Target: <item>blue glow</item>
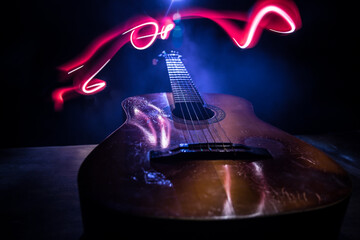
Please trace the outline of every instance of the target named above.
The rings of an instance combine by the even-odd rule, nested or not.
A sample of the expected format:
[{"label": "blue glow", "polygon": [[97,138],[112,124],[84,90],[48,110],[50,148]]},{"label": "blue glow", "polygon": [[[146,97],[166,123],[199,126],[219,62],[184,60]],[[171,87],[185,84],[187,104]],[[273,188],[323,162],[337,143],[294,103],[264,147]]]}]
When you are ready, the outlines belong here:
[{"label": "blue glow", "polygon": [[158,172],[150,171],[145,171],[144,169],[144,177],[146,184],[152,184],[169,187],[172,187],[173,185],[170,180],[166,179],[164,175],[162,173]]}]

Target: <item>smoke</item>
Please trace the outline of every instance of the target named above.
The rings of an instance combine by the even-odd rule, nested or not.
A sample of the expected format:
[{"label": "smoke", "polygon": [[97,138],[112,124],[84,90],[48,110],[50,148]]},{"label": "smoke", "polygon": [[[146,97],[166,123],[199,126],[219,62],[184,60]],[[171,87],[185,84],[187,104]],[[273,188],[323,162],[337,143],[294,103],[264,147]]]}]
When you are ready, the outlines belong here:
[{"label": "smoke", "polygon": [[[264,44],[261,39],[256,47],[244,50],[239,48],[232,40],[231,36],[221,27],[208,19],[183,19],[175,21],[176,25],[167,41],[157,40],[144,51],[137,50],[130,43],[126,44],[122,42],[115,52],[111,51],[111,61],[95,76],[107,83],[107,87],[102,92],[92,96],[87,96],[87,100],[80,101],[85,109],[83,118],[84,124],[80,127],[86,132],[92,132],[91,136],[98,136],[102,134],[108,134],[121,124],[125,117],[122,113],[121,102],[124,98],[149,93],[171,91],[165,63],[160,61],[155,67],[152,63],[153,59],[163,50],[177,50],[183,55],[185,64],[200,92],[206,92],[230,94],[246,98],[254,104],[255,111],[264,121],[276,122],[286,114],[297,93],[296,88],[291,81],[291,66],[283,59],[275,53],[268,50],[271,44]],[[93,73],[103,65],[93,67]],[[89,117],[96,112],[97,118]],[[268,35],[277,35],[272,32]],[[122,27],[120,32],[126,30]],[[265,32],[265,43],[267,35]],[[78,70],[82,71],[85,67]]]},{"label": "smoke", "polygon": [[[218,93],[229,94],[245,98],[253,103],[255,111],[259,117],[266,121],[273,122],[280,122],[288,114],[290,114],[302,90],[294,80],[297,67],[290,62],[281,54],[277,54],[276,50],[271,46],[272,41],[281,40],[280,38],[274,37],[268,39],[271,33],[265,35],[264,43],[259,42],[258,46],[250,49],[241,50],[230,41],[229,38],[220,28],[214,27],[213,23],[208,20],[192,20],[191,23],[184,20],[182,26],[184,32],[181,46],[176,49],[184,56],[185,64],[200,92]],[[286,48],[278,48],[280,52],[286,51]]]}]

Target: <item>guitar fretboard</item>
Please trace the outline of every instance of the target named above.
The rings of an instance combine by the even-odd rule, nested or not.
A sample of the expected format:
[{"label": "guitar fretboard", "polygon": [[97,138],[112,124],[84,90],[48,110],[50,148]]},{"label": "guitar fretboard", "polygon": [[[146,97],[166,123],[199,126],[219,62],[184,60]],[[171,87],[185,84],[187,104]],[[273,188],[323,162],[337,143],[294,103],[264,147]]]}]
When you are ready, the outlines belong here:
[{"label": "guitar fretboard", "polygon": [[198,103],[205,104],[194,84],[189,73],[188,72],[180,58],[172,56],[172,54],[168,54],[165,59],[166,59],[166,63],[170,80],[172,90],[175,103],[193,102]]}]

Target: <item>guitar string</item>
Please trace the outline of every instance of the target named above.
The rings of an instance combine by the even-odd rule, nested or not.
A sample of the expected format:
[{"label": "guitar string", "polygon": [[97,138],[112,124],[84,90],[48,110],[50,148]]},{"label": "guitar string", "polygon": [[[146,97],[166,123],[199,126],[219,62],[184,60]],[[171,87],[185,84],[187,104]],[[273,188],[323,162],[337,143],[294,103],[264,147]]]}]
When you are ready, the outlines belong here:
[{"label": "guitar string", "polygon": [[[218,139],[219,139],[219,143],[221,143],[224,150],[225,152],[226,150],[226,148],[221,136],[217,130],[217,128],[212,124],[211,124],[206,120],[209,124],[208,125],[212,126],[214,134],[217,135]],[[199,101],[204,103],[205,104],[207,103],[203,100],[202,99],[199,92],[196,89],[193,83],[191,86],[193,89],[197,94],[196,96]],[[215,138],[211,132],[210,128],[208,126],[207,128],[210,134],[214,140],[215,144],[216,143],[218,142],[215,140]],[[206,119],[210,119],[210,115],[209,114],[205,109]],[[218,122],[217,115],[218,114],[214,113],[215,118],[215,122],[219,124]],[[199,110],[203,118],[205,118],[204,117],[201,110],[200,110],[198,106],[198,108]],[[191,76],[188,74],[190,78],[191,80]],[[186,67],[185,70],[187,73]],[[219,125],[220,127],[221,129],[221,125]],[[228,140],[230,140],[227,136]],[[224,129],[223,132],[225,133]]]},{"label": "guitar string", "polygon": [[[219,121],[217,114],[215,114],[214,117],[215,117],[215,121],[219,126],[224,135],[228,140],[231,145],[231,146],[234,151],[234,148],[232,142],[228,136],[226,132]],[[216,134],[218,137],[223,146],[223,147],[226,152],[225,144],[224,146],[224,141],[222,141],[222,138],[220,134],[218,133],[217,128],[214,127],[216,126],[212,126],[216,133]],[[198,93],[194,87],[193,83],[191,86],[198,94],[196,97],[198,98],[199,101],[199,96],[200,94]],[[185,124],[185,125],[187,129],[188,133],[194,142],[194,141],[187,126],[187,124]],[[183,110],[181,105],[180,103],[181,113],[182,111],[183,118],[185,118]],[[209,114],[205,111],[206,114],[208,119],[210,118]],[[189,108],[188,111],[188,112],[192,122],[193,123],[192,119],[190,115]],[[210,129],[208,128],[209,133],[212,135]],[[204,135],[206,140],[207,140],[205,133]],[[215,138],[212,136],[215,142],[216,142]],[[183,94],[183,99],[185,99],[184,96]],[[187,72],[185,67],[184,67],[186,72]],[[187,105],[185,104],[187,108],[188,108]],[[194,108],[193,109],[195,112]],[[200,112],[202,115],[201,111]],[[185,121],[183,122],[185,123]],[[191,80],[191,77],[190,78]],[[196,131],[195,132],[196,134]]]},{"label": "guitar string", "polygon": [[[215,112],[214,118],[215,116],[215,121],[219,126],[223,134],[230,144],[233,151],[234,151],[234,147],[232,142],[230,138],[228,136],[226,132],[222,126],[220,122],[216,113]],[[216,127],[215,129],[215,126],[212,126],[216,133],[219,139],[223,146],[225,152],[226,150],[226,148],[224,144],[224,140],[223,142],[221,136],[218,132]],[[192,85],[193,89],[198,93],[197,97],[200,101],[199,96],[200,94],[197,92],[194,86],[195,85]],[[208,116],[205,116],[209,119],[210,117],[207,111],[205,111],[206,115]],[[208,128],[209,133],[211,133],[209,129]],[[189,73],[188,75],[190,76]],[[212,125],[211,123],[210,125]],[[185,69],[186,71],[186,68]],[[216,140],[215,141],[216,143]]]},{"label": "guitar string", "polygon": [[[221,123],[218,118],[217,114],[215,113],[214,115],[215,119],[215,123],[218,124],[218,125],[222,132],[225,137],[228,141],[230,145],[233,152],[235,152],[234,148],[233,143],[229,137],[228,136],[225,130],[222,126]],[[226,152],[226,148],[224,144],[224,141],[222,141],[221,137],[220,138],[220,142],[221,140],[224,149]],[[213,127],[218,134],[218,136],[220,136],[222,136],[218,133],[217,128],[216,129],[214,125]],[[209,116],[207,112],[206,112],[208,119],[209,117]]]},{"label": "guitar string", "polygon": [[[199,96],[199,94],[194,85],[191,77],[186,68],[183,64],[181,60],[179,58],[180,67],[183,72],[183,73],[181,74],[186,75],[182,77],[188,80],[189,84],[191,89],[195,95],[197,102],[202,104],[203,102],[203,101]],[[213,134],[209,128],[209,126],[207,123],[206,128],[210,135],[210,142],[212,137],[213,140],[215,144],[216,142],[216,140]],[[205,119],[203,113],[199,107],[198,103],[197,105],[196,103],[195,105],[201,116],[202,119]],[[205,133],[203,129],[202,130],[206,140],[208,141]],[[210,118],[207,112],[205,111],[207,115],[207,119],[209,119]],[[200,122],[199,118],[198,121],[199,125],[204,125],[200,123]],[[209,150],[211,150],[210,145],[209,143],[208,146]],[[218,138],[220,139],[221,142],[221,138],[218,134]],[[194,107],[193,108],[193,109],[196,114],[196,111]]]},{"label": "guitar string", "polygon": [[[179,56],[176,57],[174,61],[175,63],[178,75],[178,79],[182,79],[179,81],[186,81],[188,84],[187,86],[182,83],[184,92],[186,92],[189,97],[194,98],[192,93],[191,93],[187,91],[191,90],[188,85],[190,84],[191,86],[191,77],[189,82],[189,77],[190,77],[186,70],[186,69],[183,64],[179,57]],[[197,114],[193,103],[193,99],[191,99],[190,104],[193,111],[197,120],[198,124],[199,127],[200,125],[200,120],[198,114]],[[206,135],[203,128],[201,128],[201,131],[204,136],[208,149],[210,150],[210,145]],[[188,103],[186,102],[185,104],[187,105]],[[201,147],[201,143],[199,142],[200,143],[200,147]],[[184,79],[184,75],[186,76]],[[181,72],[184,71],[185,73]],[[187,77],[188,79],[185,78]]]},{"label": "guitar string", "polygon": [[[171,71],[170,72],[170,68],[169,64],[170,65],[169,61],[170,61],[167,54],[165,56],[166,65],[167,67],[170,80],[172,89],[172,91],[174,94],[173,81],[173,75]],[[189,140],[191,139],[194,144],[194,140],[187,126],[188,125],[185,125],[186,129],[186,130],[188,133],[190,139]],[[188,141],[184,132],[184,130],[182,130],[184,138],[184,140],[187,142],[191,142],[189,141]],[[183,116],[184,116],[184,113],[181,105],[180,104],[180,109]],[[175,105],[175,99],[174,95],[173,95],[174,103]]]},{"label": "guitar string", "polygon": [[[198,134],[196,130],[195,129],[195,125],[189,109],[188,105],[187,105],[184,93],[181,90],[179,91],[182,95],[182,97],[184,101],[187,111],[188,114],[190,118],[191,124],[195,133],[195,135],[197,139],[197,143],[200,143],[200,139]],[[176,65],[174,60],[175,58],[171,56],[170,55],[172,62],[172,68],[173,66],[175,70],[174,72],[175,78],[176,76],[178,87],[179,85],[178,79],[178,75],[176,71]],[[186,121],[184,113],[183,116],[185,125],[187,125],[185,119]],[[202,147],[200,144],[200,148],[202,151]],[[181,102],[180,105],[181,107]],[[173,55],[172,53],[171,55]]]},{"label": "guitar string", "polygon": [[[170,79],[172,84],[171,84],[173,92],[174,104],[175,104],[174,90],[176,78],[175,74],[172,69],[173,67],[172,58],[167,53],[166,55],[166,61],[168,69]],[[187,124],[185,124],[186,129],[190,138],[194,144],[196,142],[194,139],[192,134],[191,134]],[[183,108],[181,104],[179,104],[180,106],[181,113],[184,119],[185,119],[185,116]],[[199,140],[197,134],[196,136],[199,142]],[[183,100],[184,98],[184,96],[182,96]],[[179,92],[178,90],[177,92]],[[181,97],[181,93],[180,96]]]}]

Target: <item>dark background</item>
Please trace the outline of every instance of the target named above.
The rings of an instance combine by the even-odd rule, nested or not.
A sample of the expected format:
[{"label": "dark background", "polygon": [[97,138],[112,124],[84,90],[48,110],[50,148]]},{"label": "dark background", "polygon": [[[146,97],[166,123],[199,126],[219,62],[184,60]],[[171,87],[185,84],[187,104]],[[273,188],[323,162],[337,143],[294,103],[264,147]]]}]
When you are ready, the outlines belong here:
[{"label": "dark background", "polygon": [[[292,134],[313,134],[354,130],[359,129],[359,98],[357,82],[358,54],[357,39],[358,31],[355,2],[345,1],[295,1],[301,14],[303,26],[299,31],[285,37],[271,32],[264,32],[255,48],[242,50],[235,46],[222,29],[209,20],[184,20],[180,22],[182,37],[176,39],[172,37],[165,41],[157,40],[154,45],[143,51],[136,50],[129,44],[124,46],[97,76],[107,82],[107,89],[93,96],[80,96],[66,102],[62,112],[54,112],[51,93],[55,88],[72,84],[59,82],[56,67],[72,59],[82,52],[96,37],[139,14],[147,14],[154,17],[164,15],[171,0],[141,0],[135,1],[101,0],[40,0],[36,1],[14,1],[2,7],[1,93],[0,112],[1,147],[11,147],[99,143],[125,120],[120,103],[126,97],[148,93],[171,91],[164,63],[154,67],[151,60],[164,49],[174,49],[180,51],[185,58],[187,67],[200,91],[224,93],[244,97],[253,103],[255,111],[259,118]],[[172,10],[189,8],[193,6],[224,10],[248,11],[256,1],[183,0],[174,2]]]}]

